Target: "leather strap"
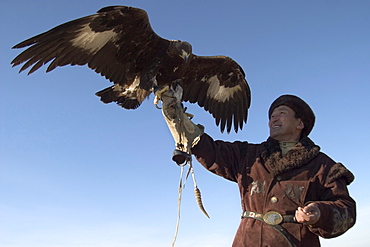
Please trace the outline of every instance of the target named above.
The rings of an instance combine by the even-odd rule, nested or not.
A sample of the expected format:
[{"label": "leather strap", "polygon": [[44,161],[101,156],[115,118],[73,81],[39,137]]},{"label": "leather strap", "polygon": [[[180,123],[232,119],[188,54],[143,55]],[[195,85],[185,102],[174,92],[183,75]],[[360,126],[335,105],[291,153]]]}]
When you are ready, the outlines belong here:
[{"label": "leather strap", "polygon": [[282,215],[277,212],[273,211],[268,212],[265,214],[263,214],[251,211],[244,211],[241,216],[243,218],[250,218],[258,220],[270,226],[280,233],[288,243],[290,247],[294,247],[295,246],[291,240],[291,235],[279,224],[284,223],[298,223],[295,219],[294,215]]}]

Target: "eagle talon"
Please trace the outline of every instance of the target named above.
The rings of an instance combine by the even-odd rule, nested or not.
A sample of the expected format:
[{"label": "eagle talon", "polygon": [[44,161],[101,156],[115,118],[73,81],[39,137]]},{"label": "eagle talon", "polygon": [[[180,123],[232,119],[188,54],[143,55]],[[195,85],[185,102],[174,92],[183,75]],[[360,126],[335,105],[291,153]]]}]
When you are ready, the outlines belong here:
[{"label": "eagle talon", "polygon": [[159,90],[155,90],[154,92],[155,96],[154,100],[154,104],[157,109],[162,109],[162,108],[158,106],[160,99],[161,101],[162,95],[162,94],[168,91],[169,91],[169,87],[167,84],[167,86]]},{"label": "eagle talon", "polygon": [[194,116],[194,114],[189,113],[185,112],[185,114],[189,117],[190,121]]},{"label": "eagle talon", "polygon": [[156,94],[154,100],[154,104],[157,109],[162,109],[162,108],[158,106],[160,100],[160,96],[159,98]]},{"label": "eagle talon", "polygon": [[183,109],[183,113],[191,120],[194,116],[195,115],[187,112],[186,113],[187,107],[184,107],[182,103],[181,102],[181,105]]},{"label": "eagle talon", "polygon": [[168,91],[169,91],[169,86],[168,85],[163,88],[159,90],[157,90],[155,91],[155,95],[160,98],[161,98],[162,94]]}]

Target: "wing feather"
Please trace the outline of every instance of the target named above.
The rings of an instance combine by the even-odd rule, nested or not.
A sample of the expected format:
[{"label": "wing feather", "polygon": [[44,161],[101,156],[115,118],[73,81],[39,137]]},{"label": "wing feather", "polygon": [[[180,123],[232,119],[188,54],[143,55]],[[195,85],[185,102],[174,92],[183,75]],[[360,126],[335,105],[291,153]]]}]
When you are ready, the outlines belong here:
[{"label": "wing feather", "polygon": [[222,132],[226,129],[228,133],[231,131],[233,125],[235,132],[242,128],[244,123],[246,123],[248,110],[250,105],[251,97],[250,89],[245,77],[244,71],[235,61],[228,57],[224,56],[214,56],[210,57],[193,55],[193,57],[183,80],[184,86],[183,101],[188,101],[192,103],[197,102],[199,106],[203,107],[213,115]]},{"label": "wing feather", "polygon": [[[195,81],[192,83],[187,85],[187,89],[190,91],[195,92],[199,92],[201,89],[201,83]],[[197,98],[197,94],[195,93],[193,94],[189,94],[188,97],[189,95],[188,101],[191,103],[196,103],[197,101],[198,100],[199,104],[203,104],[202,105],[204,104],[199,102],[201,102],[200,98],[199,101]]]},{"label": "wing feather", "polygon": [[47,63],[51,62],[47,69],[47,72],[51,71],[57,67],[67,65],[86,65],[112,82],[119,84],[128,84],[132,83],[136,75],[139,74],[143,67],[159,50],[167,49],[169,41],[161,38],[152,30],[147,13],[141,9],[123,6],[112,6],[103,8],[95,14],[77,19],[60,25],[48,31],[28,39],[14,46],[13,48],[20,48],[29,47],[11,62],[14,66],[25,63],[21,68],[20,72],[27,69],[33,65],[29,72],[29,74],[34,72]]},{"label": "wing feather", "polygon": [[[208,99],[207,94],[207,90],[208,92],[209,85],[201,81],[199,83],[200,90],[199,91],[195,93],[196,100],[193,102],[197,102],[199,106],[203,107],[206,103],[207,104]],[[208,104],[207,106],[207,111],[208,109]]]}]

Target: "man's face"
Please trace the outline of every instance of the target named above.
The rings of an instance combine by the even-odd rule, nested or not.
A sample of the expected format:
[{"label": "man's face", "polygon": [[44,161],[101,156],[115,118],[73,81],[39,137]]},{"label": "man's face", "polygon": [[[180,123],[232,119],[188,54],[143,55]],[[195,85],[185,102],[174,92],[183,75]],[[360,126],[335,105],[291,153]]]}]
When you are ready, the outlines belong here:
[{"label": "man's face", "polygon": [[275,108],[272,113],[271,117],[269,121],[270,135],[273,139],[280,141],[299,141],[301,132],[304,127],[304,125],[300,118],[295,118],[295,112],[289,107],[285,105],[282,105]]}]

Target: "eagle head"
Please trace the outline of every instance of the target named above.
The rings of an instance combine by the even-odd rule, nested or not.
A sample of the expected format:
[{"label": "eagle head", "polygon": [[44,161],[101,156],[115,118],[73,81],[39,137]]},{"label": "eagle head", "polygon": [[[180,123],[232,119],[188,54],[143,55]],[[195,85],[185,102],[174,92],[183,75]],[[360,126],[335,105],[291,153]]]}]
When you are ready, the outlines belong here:
[{"label": "eagle head", "polygon": [[171,55],[179,56],[180,57],[186,62],[187,62],[192,53],[192,47],[190,43],[183,41],[177,40],[175,40],[171,42],[170,51]]}]

